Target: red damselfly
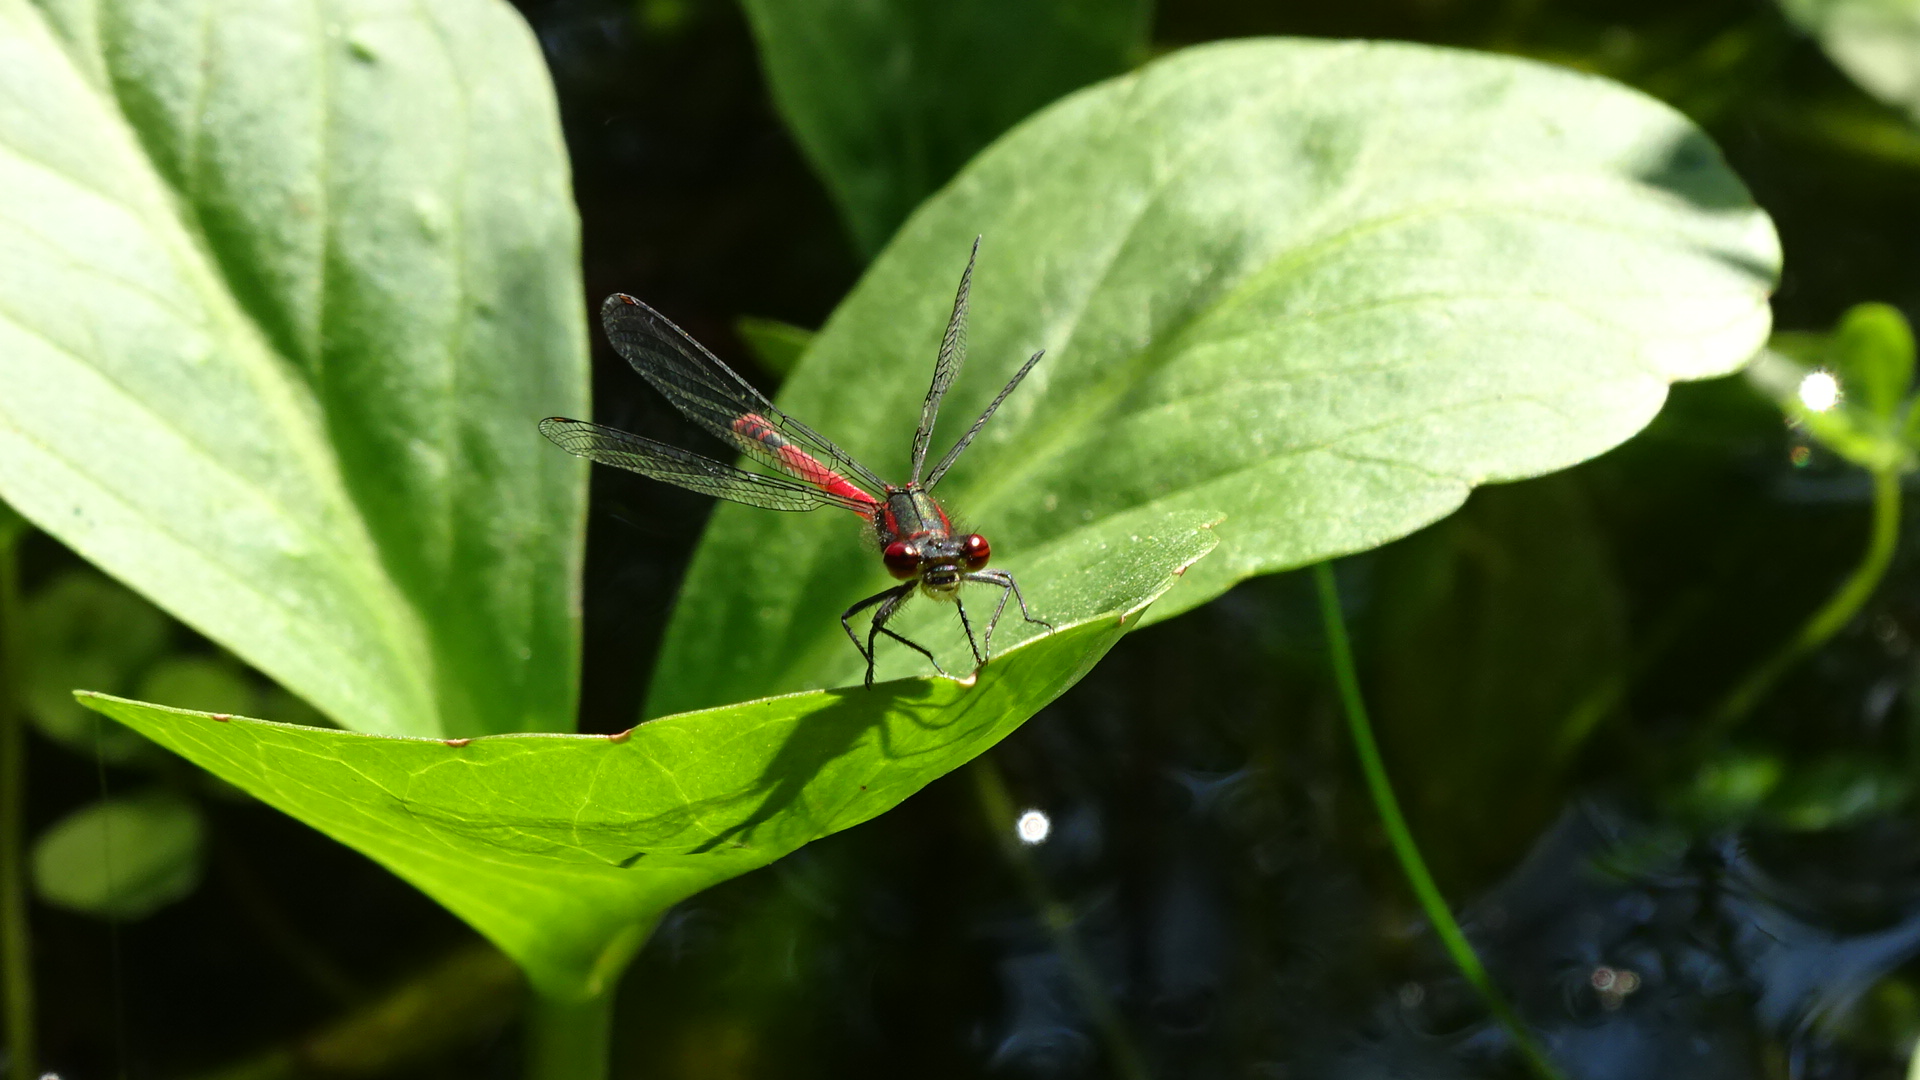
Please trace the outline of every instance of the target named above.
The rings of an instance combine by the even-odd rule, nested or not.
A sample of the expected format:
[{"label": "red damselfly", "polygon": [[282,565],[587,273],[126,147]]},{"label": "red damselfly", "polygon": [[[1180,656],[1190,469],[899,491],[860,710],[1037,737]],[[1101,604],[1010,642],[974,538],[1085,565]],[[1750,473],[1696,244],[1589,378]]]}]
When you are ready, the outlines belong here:
[{"label": "red damselfly", "polygon": [[[978,238],[960,282],[911,448],[911,473],[905,485],[891,485],[808,426],[787,415],[676,325],[637,299],[616,293],[602,305],[603,324],[611,342],[631,366],[687,418],[780,476],[751,471],[667,444],[585,421],[554,417],[541,421],[540,431],[567,452],[720,498],[773,510],[804,511],[830,505],[854,512],[868,521],[888,573],[904,582],[860,601],[841,614],[842,626],[867,663],[865,685],[873,686],[876,640],[883,634],[919,652],[945,675],[932,651],[887,627],[915,592],[955,605],[977,666],[991,656],[991,638],[1011,595],[1026,621],[1053,628],[1031,614],[1012,574],[987,567],[992,548],[979,533],[958,535],[932,492],[971,441],[1045,353],[1035,352],[923,480],[924,465],[941,401],[964,363],[970,287]],[[1003,591],[978,641],[959,594],[962,583],[994,585]],[[873,608],[865,644],[854,630],[852,618]]]}]

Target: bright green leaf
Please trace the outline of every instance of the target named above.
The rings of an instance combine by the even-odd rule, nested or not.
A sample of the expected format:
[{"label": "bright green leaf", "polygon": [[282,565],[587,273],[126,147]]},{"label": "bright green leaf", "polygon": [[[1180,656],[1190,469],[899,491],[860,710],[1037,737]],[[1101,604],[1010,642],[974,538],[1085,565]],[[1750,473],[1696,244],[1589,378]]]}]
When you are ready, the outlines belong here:
[{"label": "bright green leaf", "polygon": [[[1761,394],[1771,399],[1791,421],[1824,446],[1853,463],[1872,470],[1907,467],[1913,457],[1908,448],[1871,417],[1838,403],[1822,407],[1808,407],[1807,399],[1824,403],[1828,378],[1837,391],[1838,378],[1824,363],[1831,358],[1827,335],[1780,334],[1747,369],[1746,377]],[[1797,339],[1816,337],[1819,342],[1810,349]]]},{"label": "bright green leaf", "polygon": [[200,879],[204,828],[196,805],[177,796],[160,792],[93,803],[58,821],[37,840],[31,856],[34,889],[47,903],[92,915],[123,920],[138,919],[191,893]]},{"label": "bright green leaf", "polygon": [[1212,533],[1191,515],[1175,515],[1142,532],[1142,544],[1108,554],[1104,574],[1084,574],[1076,605],[1061,612],[1063,630],[1001,653],[970,683],[927,678],[767,699],[653,720],[622,736],[511,735],[452,741],[385,737],[198,714],[97,695],[80,699],[254,795],[372,857],[455,912],[498,944],[550,995],[577,996],[604,992],[666,907],[704,888],[772,861],[805,843],[869,819],[986,749],[1079,679],[1125,630],[1123,624],[1212,546]]},{"label": "bright green leaf", "polygon": [[214,0],[189,10],[151,0],[110,0],[97,6],[0,2],[0,493],[35,524],[347,725],[371,731],[469,734],[572,726],[584,478],[580,462],[550,452],[532,425],[541,414],[586,412],[586,367],[575,214],[552,94],[538,46],[517,14],[497,0],[460,0],[406,8],[333,0],[293,11],[248,0]]},{"label": "bright green leaf", "polygon": [[1118,73],[1144,57],[1151,4],[1146,0],[971,0],[930,4],[921,0],[743,0],[776,105],[836,202],[862,253],[874,254],[919,202],[941,185],[981,148],[1029,114],[1074,89]]},{"label": "bright green leaf", "polygon": [[1912,0],[1781,0],[1781,6],[1792,20],[1817,38],[1825,52],[1850,78],[1875,97],[1920,120],[1920,4]]},{"label": "bright green leaf", "polygon": [[1910,408],[1901,416],[1914,366],[1914,341],[1903,315],[1888,305],[1868,303],[1849,309],[1835,333],[1778,332],[1745,374],[1749,382],[1810,436],[1848,461],[1873,471],[1914,469],[1920,442],[1920,414]]},{"label": "bright green leaf", "polygon": [[810,330],[777,320],[750,316],[744,316],[735,321],[735,330],[763,369],[782,379],[789,376],[816,334]]},{"label": "bright green leaf", "polygon": [[1833,345],[1834,366],[1844,393],[1852,404],[1890,425],[1898,413],[1912,382],[1915,360],[1915,344],[1911,328],[1898,309],[1882,303],[1861,303],[1847,310],[1835,333]]},{"label": "bright green leaf", "polygon": [[[900,479],[937,344],[971,238],[985,234],[974,282],[970,364],[949,396],[934,452],[957,435],[1034,349],[1050,351],[939,489],[951,509],[1008,555],[1125,540],[1131,513],[1206,508],[1224,513],[1220,548],[1151,613],[1162,618],[1210,599],[1241,579],[1376,546],[1446,515],[1478,484],[1552,472],[1619,444],[1657,413],[1671,381],[1732,372],[1764,342],[1779,251],[1771,226],[1701,132],[1669,108],[1611,82],[1515,59],[1397,43],[1240,41],[1187,50],[1061,102],[999,140],[912,218],[831,319],[782,393],[782,405],[884,474]],[[724,505],[696,554],[654,678],[650,714],[852,680],[858,667],[835,616],[889,581],[845,514],[783,515]],[[1023,573],[1026,596],[1043,617],[1055,602],[1053,581]]]}]

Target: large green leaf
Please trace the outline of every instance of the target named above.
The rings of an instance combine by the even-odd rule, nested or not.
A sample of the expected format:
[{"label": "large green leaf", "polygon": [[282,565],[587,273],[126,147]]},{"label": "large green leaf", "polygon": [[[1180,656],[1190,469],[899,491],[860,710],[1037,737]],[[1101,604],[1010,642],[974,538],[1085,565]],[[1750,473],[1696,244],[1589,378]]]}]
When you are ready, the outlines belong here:
[{"label": "large green leaf", "polygon": [[572,727],[578,653],[577,601],[584,495],[580,463],[550,451],[531,426],[541,414],[584,410],[587,377],[575,214],[551,90],[532,35],[505,3],[474,0],[408,7],[330,0],[294,11],[255,0],[30,4],[0,0],[0,494],[40,527],[349,726],[369,731],[461,734]]},{"label": "large green leaf", "polygon": [[374,858],[448,907],[497,943],[549,995],[589,997],[606,989],[667,906],[710,885],[761,866],[813,839],[868,820],[989,747],[1080,678],[1123,632],[1126,621],[1212,546],[1212,533],[1191,515],[1175,514],[1142,531],[1142,541],[1095,561],[1110,573],[1081,575],[1062,630],[1000,655],[971,682],[922,679],[768,699],[655,720],[619,736],[519,735],[448,741],[363,735],[180,711],[89,693],[80,699],[262,799]]},{"label": "large green leaf", "polygon": [[1072,90],[1120,72],[1145,57],[1150,0],[963,0],[935,4],[919,0],[743,0],[776,105],[830,191],[864,255],[875,253],[918,203],[953,175],[969,158],[1018,121]]},{"label": "large green leaf", "polygon": [[[973,287],[972,364],[948,398],[938,453],[1034,349],[1050,350],[939,491],[1004,553],[1128,536],[1133,512],[1206,507],[1224,512],[1220,549],[1153,611],[1160,618],[1210,599],[1240,579],[1379,545],[1449,513],[1476,484],[1546,473],[1597,454],[1641,428],[1662,405],[1669,383],[1736,370],[1765,339],[1779,248],[1771,226],[1703,134],[1673,110],[1614,83],[1521,60],[1408,45],[1274,40],[1192,48],[1058,104],[1000,140],[914,216],[831,319],[782,393],[782,404],[885,473],[900,477],[937,342],[971,237],[985,234]],[[652,714],[849,680],[858,672],[833,614],[887,580],[851,528],[822,514],[800,519],[726,506],[717,512],[692,566],[653,681]],[[1053,604],[1050,581],[1022,578],[1041,615]]]}]

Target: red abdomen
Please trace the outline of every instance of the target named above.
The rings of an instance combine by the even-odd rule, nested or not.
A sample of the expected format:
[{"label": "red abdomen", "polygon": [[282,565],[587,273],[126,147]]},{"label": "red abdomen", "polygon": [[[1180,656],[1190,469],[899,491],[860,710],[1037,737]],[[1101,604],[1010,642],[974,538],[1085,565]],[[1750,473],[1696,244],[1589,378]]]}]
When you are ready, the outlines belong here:
[{"label": "red abdomen", "polygon": [[[856,486],[787,439],[762,417],[756,414],[748,414],[733,422],[733,430],[761,444],[770,451],[798,478],[827,492],[877,507],[879,502],[871,494]],[[862,511],[865,516],[872,517],[872,510]]]}]

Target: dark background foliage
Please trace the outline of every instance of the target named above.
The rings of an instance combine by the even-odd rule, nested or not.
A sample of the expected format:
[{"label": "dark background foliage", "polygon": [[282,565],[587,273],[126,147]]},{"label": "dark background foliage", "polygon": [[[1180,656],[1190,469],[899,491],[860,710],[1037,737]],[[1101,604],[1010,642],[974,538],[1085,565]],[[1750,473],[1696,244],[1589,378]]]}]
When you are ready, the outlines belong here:
[{"label": "dark background foliage", "polygon": [[[1773,406],[1738,379],[1681,388],[1651,430],[1571,473],[1480,492],[1457,517],[1340,569],[1383,742],[1422,846],[1496,972],[1577,1077],[1896,1076],[1920,1022],[1920,834],[1913,825],[1914,655],[1920,596],[1910,542],[1866,613],[1784,682],[1736,739],[1700,739],[1702,712],[1829,593],[1864,544],[1867,477],[1796,442]],[[880,819],[694,899],[673,913],[627,976],[619,1001],[615,1073],[636,1076],[1289,1076],[1484,1076],[1502,1041],[1434,946],[1386,851],[1333,710],[1309,585],[1289,575],[1251,582],[1203,609],[1128,637],[1088,679],[990,755]],[[47,1066],[69,1076],[183,1076],[288,1047],[316,1074],[517,1075],[512,992],[451,916],[360,857],[260,805],[211,797],[208,880],[185,901],[119,928],[43,906],[34,911]],[[555,73],[584,224],[587,293],[642,295],[765,386],[733,328],[743,314],[816,327],[860,273],[858,250],[770,105],[743,14],[718,0],[523,2]],[[1249,34],[1388,37],[1522,53],[1597,71],[1667,99],[1707,127],[1780,227],[1788,262],[1775,307],[1781,329],[1821,329],[1866,298],[1920,309],[1920,135],[1856,89],[1769,3],[1395,2],[1301,5],[1192,0],[1162,5],[1152,28],[1155,49]],[[582,730],[628,727],[708,500],[610,470],[594,471]],[[353,1066],[352,1048],[387,1046],[328,1026],[391,987],[430,978],[449,955],[466,964],[425,987],[438,1019],[413,1021],[410,1058]],[[30,801],[34,827],[145,776],[36,740]],[[596,340],[598,419],[672,442],[689,430]],[[1046,845],[1012,850],[998,796],[1044,810],[1054,827]],[[42,536],[23,549],[29,593],[78,562]]]}]

